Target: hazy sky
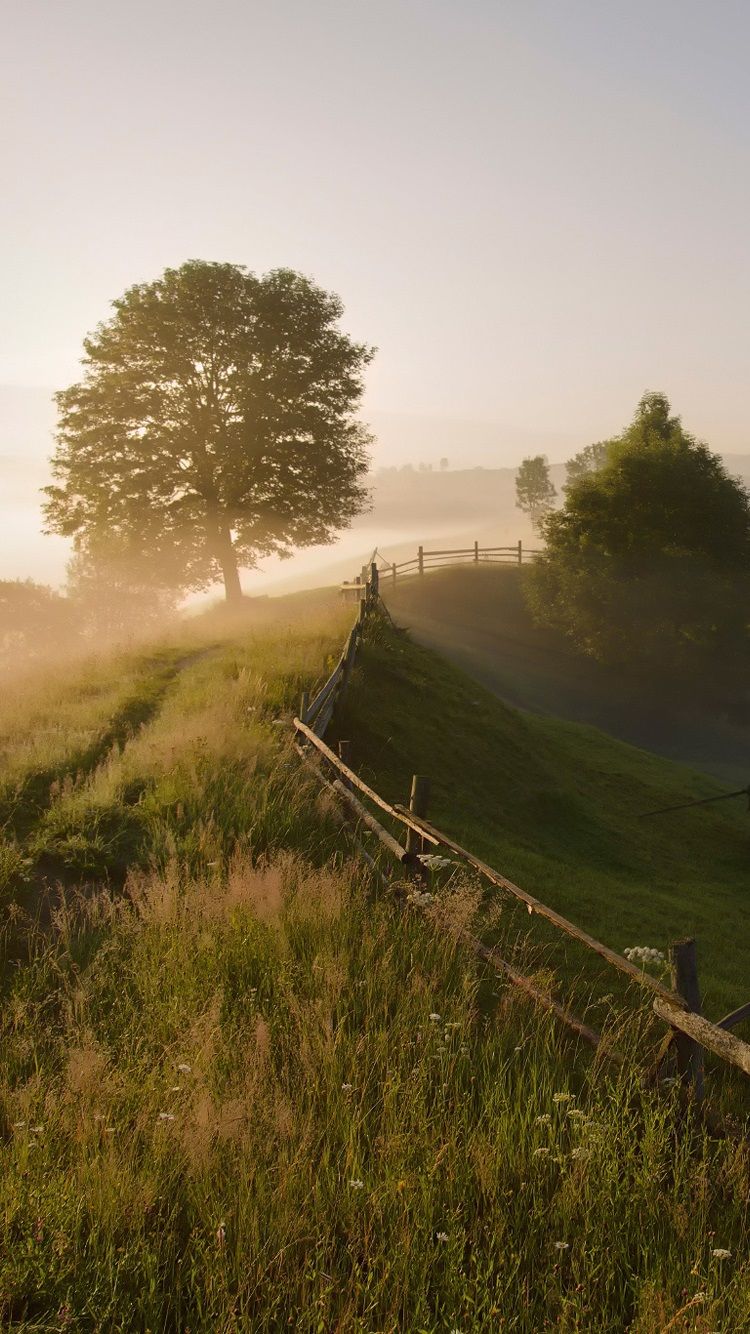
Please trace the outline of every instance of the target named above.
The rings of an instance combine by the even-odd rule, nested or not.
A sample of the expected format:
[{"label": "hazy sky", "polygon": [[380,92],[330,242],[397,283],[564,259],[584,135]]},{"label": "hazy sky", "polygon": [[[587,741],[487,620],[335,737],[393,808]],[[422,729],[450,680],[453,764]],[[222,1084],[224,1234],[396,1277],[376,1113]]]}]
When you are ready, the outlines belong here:
[{"label": "hazy sky", "polygon": [[[343,296],[346,329],[381,349],[369,373],[367,411],[503,424],[494,458],[491,438],[472,461],[517,462],[512,432],[559,432],[584,443],[621,427],[644,388],[664,388],[688,426],[722,449],[744,448],[748,413],[750,6],[736,0],[351,0],[45,0],[6,1],[1,50],[3,95],[0,383],[59,387],[74,378],[81,341],[125,287],[191,257],[242,262],[259,272],[280,264],[298,268]],[[399,433],[390,430],[380,457],[391,462]]]}]

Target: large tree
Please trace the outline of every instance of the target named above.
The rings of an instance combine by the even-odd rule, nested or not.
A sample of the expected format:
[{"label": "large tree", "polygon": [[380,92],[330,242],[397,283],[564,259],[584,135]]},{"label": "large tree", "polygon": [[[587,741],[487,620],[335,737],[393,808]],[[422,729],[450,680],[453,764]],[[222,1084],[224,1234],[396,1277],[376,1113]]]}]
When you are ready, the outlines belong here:
[{"label": "large tree", "polygon": [[363,391],[363,371],[374,350],[351,340],[337,325],[343,310],[339,299],[296,272],[282,268],[259,277],[236,264],[189,261],[152,282],[133,286],[113,304],[114,315],[84,341],[83,379],[57,395],[59,423],[45,510],[48,530],[73,536],[80,551],[113,543],[119,559],[149,560],[162,584],[183,590],[205,587],[221,575],[229,601],[242,597],[238,568],[270,553],[289,554],[293,548],[327,541],[365,507],[368,433],[354,415]]},{"label": "large tree", "polygon": [[684,429],[663,393],[643,396],[630,427],[607,444],[606,457],[594,471],[585,471],[566,487],[565,505],[545,520],[546,552],[528,569],[526,594],[537,622],[559,629],[583,651],[603,662],[645,665],[658,674],[676,673],[714,683],[717,671],[735,670],[735,681],[746,676],[750,641],[747,608],[750,595],[750,497],[743,484],[728,475],[720,459]]}]

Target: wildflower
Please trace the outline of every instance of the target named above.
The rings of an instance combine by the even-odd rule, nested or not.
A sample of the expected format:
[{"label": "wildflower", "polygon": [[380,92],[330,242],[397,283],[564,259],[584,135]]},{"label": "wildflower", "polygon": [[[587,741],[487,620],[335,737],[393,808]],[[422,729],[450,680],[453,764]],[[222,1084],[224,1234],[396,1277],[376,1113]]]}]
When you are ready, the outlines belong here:
[{"label": "wildflower", "polygon": [[353,1085],[347,1082],[343,1082],[341,1087],[343,1091],[348,1092],[353,1090]]},{"label": "wildflower", "polygon": [[585,1159],[589,1157],[589,1151],[582,1147],[575,1147],[570,1154],[573,1159]]},{"label": "wildflower", "polygon": [[568,1101],[574,1100],[574,1095],[569,1092],[560,1092],[553,1095],[553,1102],[557,1104]]},{"label": "wildflower", "polygon": [[30,1133],[37,1135],[43,1133],[44,1125],[38,1125],[29,1127]]},{"label": "wildflower", "polygon": [[172,1122],[176,1119],[174,1114],[167,1112],[162,1111],[158,1113],[157,1120],[161,1122]]},{"label": "wildflower", "polygon": [[569,1244],[565,1241],[556,1241],[554,1244],[554,1248],[559,1251],[564,1251],[569,1249]]},{"label": "wildflower", "polygon": [[440,1231],[436,1233],[436,1240],[441,1243],[446,1243],[449,1239],[448,1233]]},{"label": "wildflower", "polygon": [[226,1236],[226,1226],[224,1221],[222,1220],[217,1227],[215,1235],[217,1242],[220,1247],[225,1244]]},{"label": "wildflower", "polygon": [[663,964],[666,962],[664,954],[660,951],[652,947],[639,946],[627,948],[623,951],[624,955],[631,963],[641,964],[644,968],[646,964]]},{"label": "wildflower", "polygon": [[431,870],[443,869],[452,865],[454,863],[449,859],[433,854],[418,854],[418,860],[422,865]]},{"label": "wildflower", "polygon": [[184,1062],[177,1065],[177,1069],[180,1074],[190,1073],[192,1068],[190,1064]]},{"label": "wildflower", "polygon": [[360,1179],[351,1179],[349,1182],[349,1187],[354,1190],[360,1190],[364,1188],[364,1182]]},{"label": "wildflower", "polygon": [[18,1121],[13,1124],[13,1128],[19,1129],[25,1127],[25,1121]]},{"label": "wildflower", "polygon": [[586,1119],[586,1114],[583,1110],[576,1108],[570,1108],[567,1112],[567,1116],[571,1118]]},{"label": "wildflower", "polygon": [[535,1118],[535,1124],[551,1124],[551,1116],[548,1112],[540,1115]]},{"label": "wildflower", "polygon": [[539,1146],[534,1151],[534,1156],[540,1156],[549,1154],[549,1148],[543,1146]]},{"label": "wildflower", "polygon": [[441,1015],[436,1012],[431,1012],[428,1019],[432,1022],[441,1022]]},{"label": "wildflower", "polygon": [[731,1250],[723,1248],[714,1248],[712,1251],[712,1257],[721,1260],[731,1258],[732,1253]]}]

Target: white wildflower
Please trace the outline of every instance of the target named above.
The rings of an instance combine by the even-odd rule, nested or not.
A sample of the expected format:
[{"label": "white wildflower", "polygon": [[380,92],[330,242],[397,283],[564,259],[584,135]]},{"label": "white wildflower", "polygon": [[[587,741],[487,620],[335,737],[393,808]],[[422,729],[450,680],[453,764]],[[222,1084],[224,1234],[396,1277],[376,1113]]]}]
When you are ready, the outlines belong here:
[{"label": "white wildflower", "polygon": [[574,1100],[575,1095],[574,1095],[569,1092],[560,1092],[553,1095],[553,1102],[557,1104]]},{"label": "white wildflower", "polygon": [[360,1190],[364,1188],[364,1182],[360,1179],[351,1179],[349,1182],[349,1187],[354,1190]]},{"label": "white wildflower", "polygon": [[569,1249],[569,1244],[565,1241],[556,1241],[554,1244],[554,1248],[559,1251],[563,1251]]},{"label": "white wildflower", "polygon": [[454,864],[451,860],[434,854],[418,854],[418,860],[422,865],[431,870],[443,869]]},{"label": "white wildflower", "polygon": [[586,1114],[582,1109],[576,1108],[569,1108],[567,1112],[567,1116],[571,1118],[586,1119]]},{"label": "white wildflower", "polygon": [[353,1085],[347,1082],[343,1082],[341,1087],[343,1091],[348,1092],[353,1090]]},{"label": "white wildflower", "polygon": [[441,1022],[441,1018],[442,1018],[440,1014],[436,1012],[429,1013],[429,1020],[432,1022]]},{"label": "white wildflower", "polygon": [[535,1124],[551,1124],[551,1116],[548,1112],[540,1115],[535,1118]]},{"label": "white wildflower", "polygon": [[436,1240],[441,1243],[446,1243],[449,1239],[449,1235],[445,1232],[441,1231],[436,1233]]},{"label": "white wildflower", "polygon": [[550,1154],[549,1148],[543,1146],[539,1146],[534,1151],[534,1156],[541,1156]]},{"label": "white wildflower", "polygon": [[726,1259],[730,1259],[732,1254],[731,1250],[723,1248],[714,1248],[712,1251],[712,1257],[721,1260]]},{"label": "white wildflower", "polygon": [[157,1120],[161,1122],[172,1122],[176,1119],[174,1114],[167,1112],[162,1111],[158,1113]]},{"label": "white wildflower", "polygon": [[184,1062],[177,1065],[177,1071],[182,1074],[190,1073],[192,1068],[190,1064]]}]

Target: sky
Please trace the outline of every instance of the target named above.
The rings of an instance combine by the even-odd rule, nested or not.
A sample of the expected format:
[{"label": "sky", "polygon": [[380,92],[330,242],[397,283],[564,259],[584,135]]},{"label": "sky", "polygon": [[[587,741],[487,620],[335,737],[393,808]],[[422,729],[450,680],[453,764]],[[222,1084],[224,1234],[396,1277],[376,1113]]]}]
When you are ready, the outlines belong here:
[{"label": "sky", "polygon": [[[31,388],[39,401],[76,378],[82,340],[126,287],[192,257],[239,262],[260,273],[277,266],[295,267],[342,296],[346,331],[379,348],[368,374],[364,414],[377,430],[376,464],[429,455],[432,435],[455,464],[509,465],[537,443],[554,459],[623,427],[645,389],[663,389],[689,428],[720,450],[743,452],[748,443],[750,265],[747,255],[750,208],[750,7],[734,0],[611,0],[212,0],[29,0],[5,1],[1,59],[0,386]],[[0,453],[48,450],[24,420],[0,436]]]}]

